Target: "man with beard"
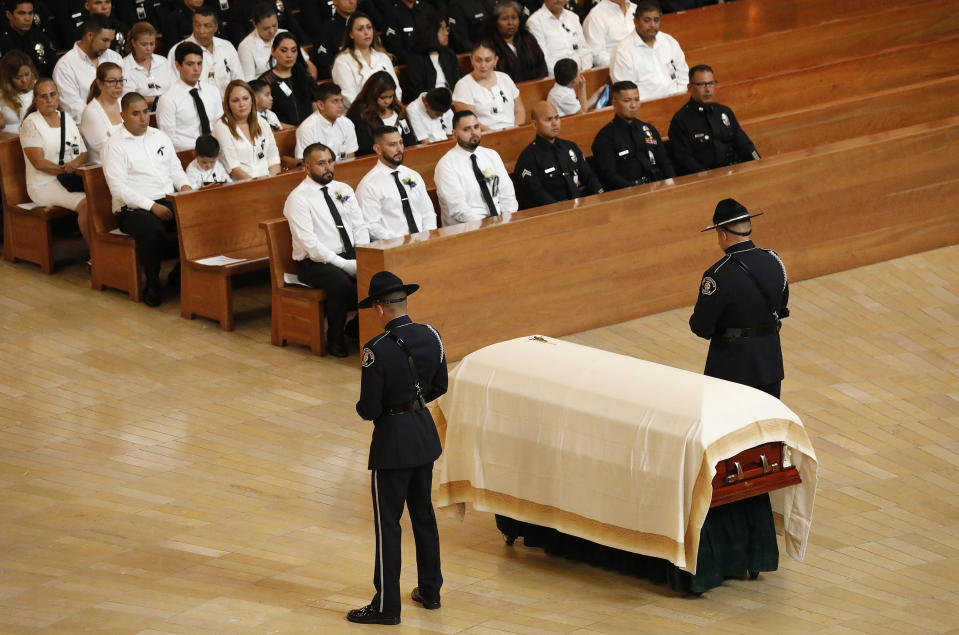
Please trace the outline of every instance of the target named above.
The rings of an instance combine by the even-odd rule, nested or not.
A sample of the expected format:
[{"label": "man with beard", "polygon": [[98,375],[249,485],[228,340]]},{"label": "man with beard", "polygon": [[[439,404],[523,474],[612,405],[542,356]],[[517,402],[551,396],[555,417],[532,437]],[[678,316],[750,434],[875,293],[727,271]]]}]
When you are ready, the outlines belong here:
[{"label": "man with beard", "polygon": [[371,240],[379,240],[407,235],[436,228],[436,216],[434,207],[427,193],[424,180],[420,174],[403,165],[404,147],[402,136],[394,126],[383,126],[374,131],[374,142],[373,149],[380,161],[363,177],[356,190],[358,201],[366,220]]},{"label": "man with beard", "polygon": [[347,357],[345,337],[347,329],[354,340],[359,336],[355,317],[347,328],[346,317],[348,312],[356,309],[357,301],[356,262],[355,245],[369,243],[369,233],[354,192],[349,185],[334,180],[334,155],[331,149],[320,143],[313,143],[304,150],[304,167],[308,176],[289,194],[284,206],[284,216],[288,219],[292,236],[292,254],[300,281],[308,286],[324,290],[326,294],[327,338],[327,352],[336,357]]},{"label": "man with beard", "polygon": [[110,46],[111,50],[122,56],[125,55],[125,42],[129,28],[126,23],[115,18],[113,0],[55,0],[51,3],[56,19],[53,24],[58,30],[58,36],[64,43],[72,40],[88,18],[93,15],[101,15],[107,18],[110,29],[114,30],[114,36]]},{"label": "man with beard", "polygon": [[72,49],[60,58],[53,71],[53,78],[60,92],[61,107],[68,112],[77,124],[81,122],[83,110],[86,104],[91,85],[96,76],[96,70],[99,64],[109,61],[122,67],[123,62],[121,57],[109,48],[115,34],[106,17],[101,15],[92,15],[84,23],[80,37]]}]

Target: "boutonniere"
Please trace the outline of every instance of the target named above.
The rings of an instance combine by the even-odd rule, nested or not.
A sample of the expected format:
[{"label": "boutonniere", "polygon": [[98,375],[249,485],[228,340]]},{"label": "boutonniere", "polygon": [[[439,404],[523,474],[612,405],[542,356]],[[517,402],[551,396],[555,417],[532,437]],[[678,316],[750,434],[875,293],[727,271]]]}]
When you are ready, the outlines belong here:
[{"label": "boutonniere", "polygon": [[417,183],[415,179],[411,176],[406,176],[402,181],[405,185],[412,189],[416,187]]},{"label": "boutonniere", "polygon": [[350,199],[350,195],[348,191],[343,188],[335,193],[335,197],[340,204],[344,204]]},{"label": "boutonniere", "polygon": [[491,168],[487,168],[482,171],[482,173],[486,181],[490,181],[493,177],[494,176],[494,172]]}]

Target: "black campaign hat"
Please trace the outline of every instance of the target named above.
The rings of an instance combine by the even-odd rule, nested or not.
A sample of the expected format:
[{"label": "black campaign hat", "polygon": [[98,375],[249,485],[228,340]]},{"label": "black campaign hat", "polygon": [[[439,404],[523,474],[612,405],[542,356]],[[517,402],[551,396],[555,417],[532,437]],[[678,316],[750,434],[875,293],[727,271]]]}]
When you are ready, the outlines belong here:
[{"label": "black campaign hat", "polygon": [[404,284],[400,278],[391,272],[387,271],[380,271],[372,276],[370,281],[368,297],[358,302],[358,308],[371,308],[374,302],[390,294],[398,291],[402,291],[409,295],[419,289],[419,284]]},{"label": "black campaign hat", "polygon": [[716,206],[712,220],[713,224],[700,231],[705,232],[724,225],[749,219],[764,214],[761,212],[754,214],[750,214],[746,207],[734,199],[728,198],[720,201]]}]

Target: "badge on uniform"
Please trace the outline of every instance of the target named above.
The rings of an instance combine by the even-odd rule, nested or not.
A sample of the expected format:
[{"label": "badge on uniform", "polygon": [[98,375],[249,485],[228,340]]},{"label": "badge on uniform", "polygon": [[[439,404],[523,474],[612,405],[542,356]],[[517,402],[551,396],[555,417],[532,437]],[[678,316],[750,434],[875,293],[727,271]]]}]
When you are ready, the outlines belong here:
[{"label": "badge on uniform", "polygon": [[726,113],[721,113],[721,119],[722,121],[727,127],[730,126],[730,121]]},{"label": "badge on uniform", "polygon": [[715,280],[708,276],[707,276],[702,279],[701,293],[704,295],[709,296],[713,294],[718,288]]},{"label": "badge on uniform", "polygon": [[528,176],[532,176],[532,173],[527,169],[523,169],[521,173],[521,178],[524,178]]},{"label": "badge on uniform", "polygon": [[372,365],[375,361],[374,354],[368,347],[364,347],[363,351],[362,362],[362,367],[368,367]]},{"label": "badge on uniform", "polygon": [[650,129],[647,125],[643,125],[642,128],[643,131],[647,137],[652,138],[651,130]]},{"label": "badge on uniform", "polygon": [[575,153],[573,149],[569,149],[568,151],[570,158],[573,163],[577,163],[579,161],[578,160]]}]

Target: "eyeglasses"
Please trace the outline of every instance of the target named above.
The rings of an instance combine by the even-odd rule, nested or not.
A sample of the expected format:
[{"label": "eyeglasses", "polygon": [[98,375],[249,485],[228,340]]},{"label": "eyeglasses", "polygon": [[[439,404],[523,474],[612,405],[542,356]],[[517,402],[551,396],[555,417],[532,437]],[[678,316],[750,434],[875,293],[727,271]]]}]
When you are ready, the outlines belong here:
[{"label": "eyeglasses", "polygon": [[103,80],[103,83],[114,87],[123,85],[127,82],[125,78],[116,78],[110,79]]},{"label": "eyeglasses", "polygon": [[697,87],[701,88],[710,87],[714,87],[719,83],[716,81],[709,81],[707,82],[691,82],[690,84]]}]

